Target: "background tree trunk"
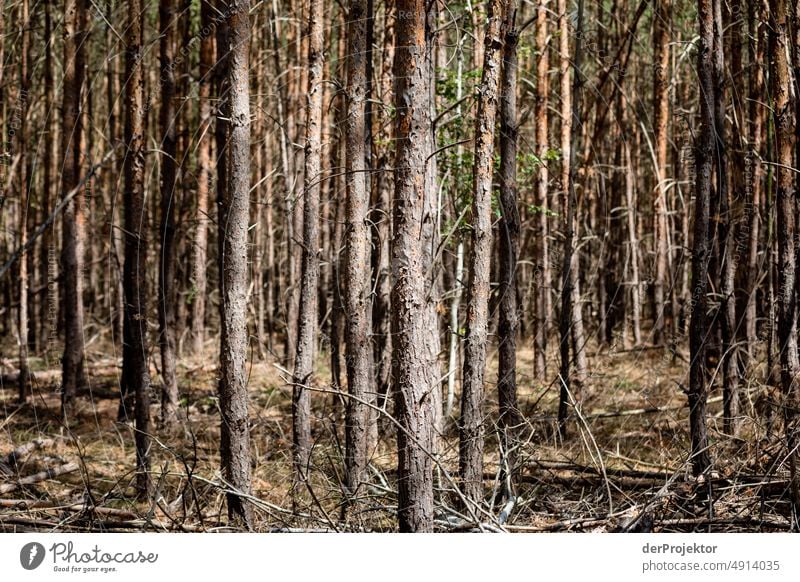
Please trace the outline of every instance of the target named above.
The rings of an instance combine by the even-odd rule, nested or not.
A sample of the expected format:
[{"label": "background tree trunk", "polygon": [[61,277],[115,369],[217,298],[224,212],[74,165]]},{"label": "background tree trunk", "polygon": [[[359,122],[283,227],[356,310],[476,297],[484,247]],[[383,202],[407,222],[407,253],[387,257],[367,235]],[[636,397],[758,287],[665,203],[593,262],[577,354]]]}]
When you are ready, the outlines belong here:
[{"label": "background tree trunk", "polygon": [[147,212],[144,187],[145,173],[145,134],[144,76],[142,70],[143,28],[143,13],[141,0],[129,0],[126,43],[125,143],[128,149],[124,161],[125,250],[124,273],[125,307],[125,343],[123,348],[122,397],[121,406],[125,412],[127,394],[134,394],[135,437],[137,464],[137,489],[140,496],[148,496],[150,491],[149,466],[150,450],[150,379],[148,359],[147,326],[147,283],[144,275],[145,260],[147,253]]},{"label": "background tree trunk", "polygon": [[[61,269],[63,274],[65,347],[62,362],[62,411],[65,417],[71,416],[77,388],[85,384],[84,367],[84,335],[83,281],[81,275],[83,271],[84,202],[82,193],[78,193],[66,206],[63,219]],[[65,0],[64,11],[64,72],[62,84],[62,145],[61,150],[64,160],[61,173],[61,197],[67,196],[77,186],[80,178],[80,138],[82,130],[79,117],[80,101],[85,72],[83,67],[85,46],[83,40],[88,3],[84,0]]]},{"label": "background tree trunk", "polygon": [[[211,164],[211,119],[212,113],[211,94],[212,78],[215,59],[214,38],[211,34],[207,34],[200,39],[199,86],[199,120],[197,154],[197,204],[195,218],[195,228],[192,261],[192,281],[193,285],[191,325],[193,352],[196,357],[202,356],[204,350],[205,332],[205,312],[207,297],[207,281],[206,266],[207,260],[209,212],[208,201],[212,181]],[[211,25],[213,8],[210,0],[201,0],[201,29],[208,29]]]},{"label": "background tree trunk", "polygon": [[159,340],[162,367],[161,420],[165,426],[173,425],[177,420],[178,404],[178,389],[176,373],[175,335],[176,313],[176,294],[174,289],[175,273],[175,243],[176,167],[177,148],[175,96],[174,52],[177,34],[177,20],[175,0],[162,0],[159,5],[160,47],[160,75],[159,82],[161,89],[160,119],[161,143],[161,166],[160,203],[161,221],[159,231],[160,236],[158,317],[159,321]]}]

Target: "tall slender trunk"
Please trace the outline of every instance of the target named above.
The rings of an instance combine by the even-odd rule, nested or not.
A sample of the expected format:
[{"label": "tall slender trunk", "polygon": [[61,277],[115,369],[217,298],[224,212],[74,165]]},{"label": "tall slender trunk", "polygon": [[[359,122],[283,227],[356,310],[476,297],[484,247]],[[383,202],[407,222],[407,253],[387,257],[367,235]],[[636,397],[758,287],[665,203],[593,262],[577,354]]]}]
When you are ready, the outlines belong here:
[{"label": "tall slender trunk", "polygon": [[[19,116],[19,123],[17,139],[19,158],[19,194],[18,233],[18,245],[22,246],[27,240],[27,226],[30,202],[29,191],[30,170],[31,166],[29,146],[28,113],[30,97],[30,79],[28,61],[30,46],[30,21],[29,0],[22,0],[20,8],[21,41],[20,54],[20,81],[15,114]],[[32,389],[32,381],[28,361],[29,339],[29,296],[28,292],[29,276],[29,255],[25,253],[18,258],[18,325],[19,361],[18,398],[20,403],[24,403]]]},{"label": "tall slender trunk", "polygon": [[346,241],[345,294],[347,365],[348,390],[350,397],[347,402],[345,430],[346,434],[346,468],[345,483],[350,495],[357,496],[366,470],[368,441],[367,437],[370,409],[364,403],[374,399],[373,355],[370,339],[372,324],[369,219],[369,195],[366,182],[367,168],[365,102],[367,87],[367,26],[369,15],[368,0],[351,0],[347,16],[347,109],[345,131],[346,151],[347,222]]},{"label": "tall slender trunk", "polygon": [[664,343],[665,330],[664,319],[666,305],[665,301],[669,275],[668,270],[669,250],[668,237],[667,202],[668,184],[667,167],[669,106],[670,60],[670,29],[672,13],[671,0],[657,0],[654,9],[654,34],[653,38],[655,57],[653,82],[655,119],[654,132],[657,183],[654,201],[655,276],[653,281],[654,303],[654,341],[658,346]]},{"label": "tall slender trunk", "polygon": [[720,0],[714,0],[714,52],[713,57],[714,87],[716,185],[716,194],[719,201],[718,239],[719,255],[719,285],[721,295],[720,314],[721,350],[721,364],[723,375],[723,430],[729,434],[733,432],[739,409],[738,380],[738,363],[735,333],[736,327],[735,276],[736,267],[735,230],[731,214],[732,193],[731,188],[731,177],[727,168],[728,148],[726,126],[726,84],[727,72],[725,66],[722,9]]},{"label": "tall slender trunk", "polygon": [[394,284],[392,290],[392,371],[396,402],[396,416],[400,424],[398,432],[398,514],[400,532],[433,531],[433,466],[431,457],[435,445],[436,399],[433,393],[440,390],[437,361],[432,360],[433,345],[438,343],[430,326],[430,307],[431,265],[424,259],[431,241],[420,235],[420,227],[428,230],[435,220],[426,197],[433,196],[426,189],[429,135],[432,129],[430,99],[431,77],[425,61],[431,38],[427,27],[428,5],[424,0],[398,0],[394,59],[396,123],[395,198],[393,210],[392,269]]},{"label": "tall slender trunk", "polygon": [[800,385],[797,377],[800,370],[798,359],[797,326],[796,262],[797,208],[794,174],[791,170],[793,162],[796,123],[794,105],[792,101],[790,66],[787,55],[791,46],[790,17],[786,0],[770,0],[770,86],[773,103],[773,119],[776,140],[775,155],[776,168],[775,173],[777,216],[778,262],[778,335],[781,370],[781,382],[784,394],[785,429],[790,467],[790,487],[795,521],[800,510],[800,486],[798,441],[800,437],[800,415],[796,412],[800,401]]},{"label": "tall slender trunk", "polygon": [[176,8],[175,0],[161,0],[159,5],[160,47],[160,102],[161,162],[160,205],[161,221],[159,231],[160,242],[159,267],[159,296],[158,300],[159,340],[162,367],[161,410],[161,421],[167,427],[177,422],[178,402],[178,389],[176,373],[175,332],[176,297],[174,288],[175,272],[175,213],[177,137],[176,130],[174,54],[177,32]]},{"label": "tall slender trunk", "polygon": [[[47,0],[44,4],[44,41],[47,48],[44,52],[44,82],[45,104],[44,127],[45,137],[43,161],[42,206],[43,215],[50,215],[53,198],[54,181],[56,178],[56,141],[55,132],[56,112],[54,73],[55,36],[53,36],[52,15],[54,0]],[[53,226],[44,231],[41,242],[40,257],[42,272],[42,286],[45,290],[45,301],[41,311],[39,335],[46,363],[50,361],[50,346],[57,338],[53,337],[54,316],[57,311],[57,298],[53,292],[56,286],[57,273],[53,276],[55,251]]]},{"label": "tall slender trunk", "polygon": [[224,180],[218,180],[220,304],[220,370],[219,391],[221,419],[221,460],[223,474],[235,492],[227,493],[228,515],[233,524],[252,529],[252,508],[245,498],[251,491],[251,461],[249,432],[246,358],[248,353],[247,312],[247,262],[250,178],[249,46],[250,41],[249,0],[233,0],[226,8],[227,31],[218,47],[219,54],[227,54],[224,87],[226,91],[221,97],[222,116],[226,118],[223,162],[225,167]]},{"label": "tall slender trunk", "polygon": [[[66,206],[63,217],[61,268],[63,275],[64,303],[63,307],[64,319],[65,346],[62,361],[62,412],[65,417],[71,416],[77,388],[85,383],[84,369],[83,304],[83,280],[84,202],[83,193],[79,192]],[[61,174],[61,197],[65,196],[77,187],[79,181],[80,163],[79,143],[82,130],[79,114],[80,102],[85,72],[84,67],[86,46],[83,41],[88,10],[88,0],[64,0],[64,70],[62,86],[62,144],[61,151],[64,161]]]},{"label": "tall slender trunk", "polygon": [[145,278],[145,268],[147,252],[147,209],[145,205],[145,125],[144,80],[142,68],[143,46],[143,13],[141,0],[129,0],[126,43],[125,143],[127,150],[124,162],[125,250],[124,270],[125,310],[122,382],[123,394],[121,405],[126,406],[126,395],[134,394],[135,439],[137,464],[137,489],[140,496],[148,495],[150,488],[149,469],[150,427],[149,404],[150,380],[148,360],[147,325],[147,284]]},{"label": "tall slender trunk", "polygon": [[484,406],[484,382],[488,334],[488,305],[491,269],[492,235],[491,202],[493,187],[494,134],[496,118],[502,49],[503,0],[492,0],[488,5],[488,23],[485,36],[483,70],[478,100],[478,109],[475,124],[475,141],[472,197],[472,252],[469,271],[467,321],[468,325],[465,344],[459,443],[461,485],[465,496],[476,502],[481,502],[483,495]]},{"label": "tall slender trunk", "polygon": [[[523,424],[517,401],[517,382],[516,378],[517,356],[516,343],[519,324],[519,310],[517,302],[517,277],[516,270],[519,251],[520,223],[517,186],[517,144],[519,129],[517,109],[517,52],[519,33],[515,28],[516,2],[512,0],[506,3],[502,75],[500,86],[500,160],[499,176],[502,216],[499,229],[500,297],[498,334],[499,344],[498,383],[499,425],[504,468],[503,472],[512,478],[516,470],[517,446],[517,436]],[[514,496],[511,490],[505,490],[508,497]]]},{"label": "tall slender trunk", "polygon": [[[575,252],[575,217],[577,201],[575,189],[576,143],[581,130],[580,113],[581,68],[583,24],[583,0],[578,1],[578,16],[575,35],[575,50],[573,60],[569,54],[569,32],[567,6],[566,0],[559,0],[560,58],[562,106],[561,110],[562,120],[561,136],[562,150],[562,187],[564,191],[566,213],[564,226],[565,234],[562,273],[560,340],[561,369],[558,420],[558,431],[563,439],[566,435],[566,420],[570,402],[578,402],[585,381],[586,367],[582,317],[580,304],[578,256]],[[571,376],[570,343],[576,372]],[[574,69],[571,85],[569,77],[570,68]]]},{"label": "tall slender trunk", "polygon": [[747,300],[745,308],[745,332],[747,344],[747,353],[750,358],[754,357],[757,340],[757,298],[760,275],[759,256],[759,235],[761,231],[762,179],[762,170],[760,162],[763,125],[765,108],[762,106],[764,89],[764,79],[762,63],[764,62],[764,43],[762,43],[760,17],[756,14],[756,3],[748,2],[748,52],[749,62],[748,89],[749,95],[747,111],[750,123],[747,127],[747,151],[745,155],[745,190],[749,195],[746,204],[750,204],[749,223],[749,236],[747,252],[747,281],[746,285]]},{"label": "tall slender trunk", "polygon": [[707,471],[711,464],[706,423],[707,384],[706,371],[706,352],[708,333],[706,318],[707,300],[707,284],[710,258],[709,221],[714,148],[714,133],[715,129],[714,106],[713,58],[714,44],[714,18],[712,0],[698,0],[698,14],[700,41],[698,52],[698,70],[700,86],[700,129],[695,146],[696,183],[693,251],[692,262],[692,280],[694,287],[691,300],[690,345],[690,364],[688,397],[690,413],[691,460],[694,475],[698,475]]},{"label": "tall slender trunk", "polygon": [[537,379],[544,380],[547,368],[547,341],[551,326],[552,310],[551,290],[552,286],[552,272],[550,262],[549,226],[550,222],[549,199],[549,170],[547,162],[549,145],[548,124],[549,78],[549,64],[547,0],[541,0],[537,7],[536,28],[536,50],[538,54],[536,73],[536,102],[535,107],[536,129],[536,144],[538,155],[543,162],[538,169],[536,203],[538,207],[537,271],[535,306],[534,369]]},{"label": "tall slender trunk", "polygon": [[[373,248],[372,255],[372,267],[374,280],[375,296],[373,303],[373,337],[375,368],[379,407],[385,407],[391,379],[391,354],[392,350],[390,314],[391,276],[390,254],[392,185],[388,169],[391,162],[388,144],[392,137],[391,123],[384,108],[378,108],[375,118],[380,131],[372,134],[377,136],[381,145],[374,148],[376,160],[372,194],[373,200],[371,215]],[[395,21],[393,12],[394,0],[387,0],[384,4],[384,37],[382,55],[382,69],[380,81],[380,100],[384,103],[391,103],[393,86],[392,67],[394,56],[394,37]]]},{"label": "tall slender trunk", "polygon": [[[207,291],[207,280],[206,267],[208,246],[209,194],[213,177],[211,170],[211,138],[210,134],[212,119],[211,90],[215,53],[213,36],[206,34],[200,39],[199,85],[199,119],[197,153],[197,200],[192,260],[192,279],[193,289],[191,319],[191,330],[194,356],[202,356],[205,337],[205,314]],[[211,25],[213,7],[210,0],[201,0],[201,26],[203,31]]]},{"label": "tall slender trunk", "polygon": [[304,170],[302,264],[298,318],[298,330],[293,383],[293,432],[295,477],[305,481],[310,460],[311,440],[310,416],[311,418],[310,388],[313,382],[318,323],[319,239],[319,215],[321,180],[321,142],[323,47],[323,6],[321,0],[310,0],[308,18],[308,34],[306,129]]}]

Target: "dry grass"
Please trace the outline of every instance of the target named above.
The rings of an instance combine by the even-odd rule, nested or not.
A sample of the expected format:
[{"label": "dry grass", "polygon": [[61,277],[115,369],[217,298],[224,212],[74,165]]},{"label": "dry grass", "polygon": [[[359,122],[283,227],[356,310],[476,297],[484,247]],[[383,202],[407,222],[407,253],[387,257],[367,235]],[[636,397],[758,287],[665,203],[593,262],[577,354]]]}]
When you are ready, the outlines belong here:
[{"label": "dry grass", "polygon": [[[568,440],[559,443],[554,429],[558,390],[556,384],[543,385],[532,379],[532,353],[522,349],[519,360],[519,398],[526,421],[514,510],[504,528],[537,531],[639,529],[662,531],[684,530],[771,530],[788,528],[788,507],[779,419],[766,388],[754,382],[745,386],[744,425],[740,439],[721,434],[721,404],[712,392],[709,423],[715,474],[700,482],[691,477],[686,460],[688,449],[688,411],[682,385],[686,379],[685,356],[654,350],[591,353],[589,377],[579,415],[572,419]],[[67,427],[60,422],[57,381],[38,382],[31,403],[17,407],[15,385],[0,386],[0,451],[7,452],[20,444],[42,436],[57,437],[56,444],[31,454],[18,468],[21,476],[68,461],[80,462],[81,471],[20,488],[8,496],[27,502],[24,507],[6,500],[0,508],[0,530],[48,529],[63,530],[160,529],[208,531],[226,527],[223,483],[219,480],[219,425],[214,358],[180,362],[179,381],[187,421],[181,429],[169,432],[154,428],[152,471],[157,494],[153,502],[134,501],[134,454],[132,425],[116,421],[118,371],[105,352],[94,346],[90,391],[81,395],[77,420]],[[396,527],[395,446],[392,423],[382,422],[382,436],[371,457],[370,484],[359,503],[344,513],[341,482],[344,439],[342,406],[336,396],[326,392],[327,369],[320,369],[314,404],[312,479],[308,485],[293,491],[291,456],[291,392],[278,367],[270,363],[250,363],[250,386],[253,486],[259,530],[302,529],[391,531]],[[459,459],[455,418],[447,419],[436,472],[437,522],[442,529],[469,529],[482,522],[491,529],[499,527],[495,519],[501,509],[500,456],[492,421],[497,418],[493,381],[487,385],[486,505],[483,512],[461,512],[454,486]],[[135,514],[136,519],[111,519],[96,507],[121,509]],[[748,376],[763,377],[763,370],[751,370]],[[30,508],[32,501],[55,506]],[[549,370],[554,373],[558,363],[550,361]],[[488,378],[496,377],[491,362]],[[83,510],[65,507],[77,503]]]}]

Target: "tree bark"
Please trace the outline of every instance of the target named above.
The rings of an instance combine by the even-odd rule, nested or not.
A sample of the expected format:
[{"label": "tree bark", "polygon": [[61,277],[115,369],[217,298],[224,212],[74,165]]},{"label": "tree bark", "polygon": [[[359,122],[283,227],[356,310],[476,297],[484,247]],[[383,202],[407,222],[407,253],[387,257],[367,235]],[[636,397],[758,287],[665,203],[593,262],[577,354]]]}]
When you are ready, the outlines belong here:
[{"label": "tree bark", "polygon": [[459,442],[461,487],[465,496],[475,502],[480,503],[483,497],[484,403],[484,382],[488,334],[488,304],[491,273],[492,232],[491,205],[493,178],[494,132],[497,113],[498,90],[501,65],[502,46],[503,4],[502,0],[492,0],[488,5],[488,23],[484,40],[484,56],[482,77],[478,97],[478,107],[475,125],[475,141],[472,196],[472,252],[469,268],[467,330],[465,343]]},{"label": "tree bark", "polygon": [[420,236],[420,228],[429,230],[435,219],[426,200],[433,193],[426,191],[431,122],[430,92],[431,84],[429,66],[425,61],[429,49],[430,31],[427,27],[427,4],[422,0],[397,0],[394,72],[396,80],[395,97],[396,119],[395,198],[393,210],[392,271],[394,282],[392,290],[392,368],[396,402],[396,416],[400,424],[398,435],[398,515],[400,532],[424,532],[433,530],[433,476],[431,456],[435,445],[436,401],[435,392],[440,390],[437,362],[431,358],[437,342],[430,327],[430,262],[425,260],[430,242],[427,236]]},{"label": "tree bark", "polygon": [[[192,286],[191,329],[193,352],[196,357],[202,356],[204,350],[205,332],[205,315],[207,292],[207,264],[209,209],[209,194],[213,177],[211,170],[211,138],[210,134],[212,119],[211,88],[215,56],[214,37],[210,34],[205,34],[200,41],[199,79],[198,83],[199,119],[197,153],[197,201],[192,259]],[[212,0],[201,0],[201,24],[203,31],[212,25]]]},{"label": "tree bark", "polygon": [[549,81],[549,64],[547,0],[541,0],[537,7],[536,34],[536,50],[539,56],[536,72],[536,103],[535,107],[536,129],[536,146],[541,163],[537,176],[537,193],[538,239],[536,244],[538,251],[538,276],[536,281],[534,348],[534,369],[537,379],[544,380],[547,369],[547,342],[551,326],[552,310],[551,290],[552,286],[552,272],[550,263],[549,224],[550,218],[549,201],[549,170],[547,161],[549,148],[548,121]]},{"label": "tree bark", "polygon": [[711,466],[706,421],[707,384],[706,369],[707,325],[706,321],[708,272],[710,256],[709,223],[715,123],[714,112],[714,87],[712,63],[714,47],[714,20],[712,0],[698,0],[698,14],[700,41],[698,49],[698,70],[700,86],[700,131],[695,144],[695,207],[692,267],[692,282],[694,286],[691,302],[690,343],[690,371],[688,397],[690,412],[691,461],[694,475],[704,474]]},{"label": "tree bark", "polygon": [[[390,121],[384,108],[378,108],[375,117],[376,124],[381,130],[372,134],[379,138],[380,146],[376,143],[373,149],[376,158],[375,167],[376,172],[373,181],[373,206],[371,210],[372,236],[373,241],[372,260],[375,294],[373,305],[373,338],[375,369],[378,396],[377,403],[383,409],[387,404],[392,372],[391,357],[392,347],[390,313],[390,299],[392,286],[390,256],[392,182],[388,170],[391,162],[389,144],[393,135]],[[395,27],[394,0],[387,0],[384,4],[384,35],[382,55],[382,69],[380,81],[380,100],[384,103],[392,103],[392,91],[393,87],[392,66],[394,58],[394,33]]]},{"label": "tree bark", "polygon": [[[30,23],[29,0],[22,0],[20,7],[21,44],[19,73],[20,79],[15,114],[20,117],[16,136],[19,156],[19,187],[18,244],[20,248],[27,240],[27,226],[30,203],[29,190],[30,171],[31,165],[29,147],[28,113],[30,97],[30,79],[28,61],[30,46]],[[19,361],[18,400],[23,404],[32,391],[32,380],[28,361],[29,339],[29,296],[28,292],[29,276],[29,253],[23,253],[18,260],[18,337]]]},{"label": "tree bark", "polygon": [[248,353],[247,312],[247,260],[250,189],[250,141],[249,70],[249,45],[250,41],[249,0],[233,0],[226,8],[227,40],[217,47],[220,54],[227,54],[224,86],[227,92],[222,95],[221,115],[226,118],[225,129],[224,181],[218,181],[219,222],[220,322],[220,372],[219,389],[221,420],[221,458],[223,475],[237,493],[227,492],[228,516],[234,524],[248,529],[252,528],[252,508],[244,496],[251,493],[251,463],[248,407],[246,358]]},{"label": "tree bark", "polygon": [[297,342],[293,382],[293,432],[295,477],[306,481],[310,460],[311,442],[311,421],[310,387],[313,381],[318,322],[319,238],[319,215],[321,180],[321,139],[323,51],[323,6],[321,0],[310,0],[307,31],[308,35],[306,125],[304,173],[302,261]]},{"label": "tree bark", "polygon": [[179,407],[176,371],[175,336],[176,293],[174,288],[176,243],[175,236],[175,213],[177,138],[176,129],[174,55],[176,41],[177,25],[175,0],[161,0],[159,5],[160,47],[160,100],[161,164],[160,203],[161,221],[159,231],[160,238],[158,315],[159,319],[159,341],[162,367],[161,408],[161,421],[166,427],[175,424]]},{"label": "tree bark", "polygon": [[[577,201],[575,187],[576,159],[575,161],[576,141],[581,130],[580,111],[581,67],[583,24],[583,0],[579,0],[574,59],[569,58],[569,26],[566,0],[559,0],[560,60],[562,105],[561,109],[562,121],[561,133],[562,155],[562,186],[565,198],[565,235],[562,274],[560,337],[561,366],[558,429],[562,439],[566,437],[566,421],[570,402],[578,402],[585,381],[586,367],[582,317],[580,304],[578,256],[575,252],[575,216]],[[571,376],[570,343],[576,372]],[[569,69],[573,68],[573,79],[571,85],[569,77]]]},{"label": "tree bark", "polygon": [[792,99],[790,65],[787,56],[790,51],[790,17],[786,0],[770,0],[770,86],[773,103],[773,121],[776,139],[775,158],[777,165],[775,173],[777,216],[778,268],[778,335],[781,371],[781,380],[784,402],[785,431],[790,469],[790,490],[795,516],[800,510],[800,477],[798,470],[800,463],[798,448],[800,417],[797,413],[800,395],[797,330],[796,251],[797,239],[797,210],[796,193],[792,168],[795,143],[795,111]]},{"label": "tree bark", "polygon": [[367,86],[367,24],[369,8],[367,0],[353,0],[349,3],[347,30],[347,107],[345,133],[346,147],[347,230],[346,234],[345,301],[348,394],[352,397],[347,400],[345,431],[346,435],[346,467],[345,482],[349,495],[357,497],[366,469],[368,457],[368,427],[371,414],[369,407],[362,402],[375,400],[372,347],[370,339],[372,324],[369,213],[369,195],[366,182],[367,171],[365,101]]},{"label": "tree bark", "polygon": [[[520,225],[517,185],[517,146],[519,127],[517,108],[517,52],[519,33],[515,27],[516,11],[516,1],[506,2],[502,76],[500,84],[500,201],[502,213],[499,229],[500,297],[498,333],[499,343],[498,386],[499,424],[503,465],[503,474],[509,475],[512,481],[516,470],[518,436],[523,420],[518,408],[516,371],[517,363],[516,343],[519,325],[519,310],[517,300],[517,263],[519,251]],[[514,492],[506,490],[506,497],[511,498]]]},{"label": "tree bark", "polygon": [[141,0],[129,0],[126,45],[126,74],[125,141],[127,150],[124,162],[125,250],[124,270],[125,310],[122,383],[122,407],[126,407],[126,395],[134,394],[135,439],[137,464],[137,490],[141,497],[149,495],[150,489],[149,469],[150,427],[149,402],[150,382],[147,337],[147,283],[145,279],[145,260],[147,253],[147,209],[145,205],[145,126],[144,79],[142,69],[143,45],[143,13]]},{"label": "tree bark", "polygon": [[[84,369],[83,304],[83,283],[81,274],[83,270],[84,226],[84,199],[82,191],[70,201],[65,209],[63,218],[61,268],[63,274],[64,302],[63,306],[65,343],[62,365],[62,414],[67,418],[71,416],[77,388],[85,383]],[[79,114],[80,100],[84,79],[85,45],[83,41],[88,4],[87,0],[64,0],[64,69],[62,89],[62,144],[61,151],[64,158],[61,174],[61,196],[65,196],[78,185],[80,168],[80,137],[82,130]]]},{"label": "tree bark", "polygon": [[664,318],[666,305],[665,301],[669,275],[668,271],[669,249],[668,237],[667,202],[668,183],[667,168],[669,105],[670,57],[669,35],[672,15],[671,0],[657,0],[654,9],[654,49],[655,57],[653,82],[655,119],[654,132],[656,167],[656,190],[654,200],[655,277],[653,282],[654,302],[654,340],[657,345],[663,345],[665,338]]}]

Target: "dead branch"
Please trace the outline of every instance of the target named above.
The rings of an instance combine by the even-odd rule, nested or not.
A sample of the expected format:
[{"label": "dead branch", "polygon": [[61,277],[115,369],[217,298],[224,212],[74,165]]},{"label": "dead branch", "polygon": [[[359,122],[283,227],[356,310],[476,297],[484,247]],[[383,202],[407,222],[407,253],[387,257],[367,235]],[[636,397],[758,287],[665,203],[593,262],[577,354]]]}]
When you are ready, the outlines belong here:
[{"label": "dead branch", "polygon": [[0,494],[4,494],[15,490],[22,486],[30,485],[78,470],[80,466],[75,462],[70,462],[63,465],[45,470],[22,478],[15,482],[0,485]]}]

